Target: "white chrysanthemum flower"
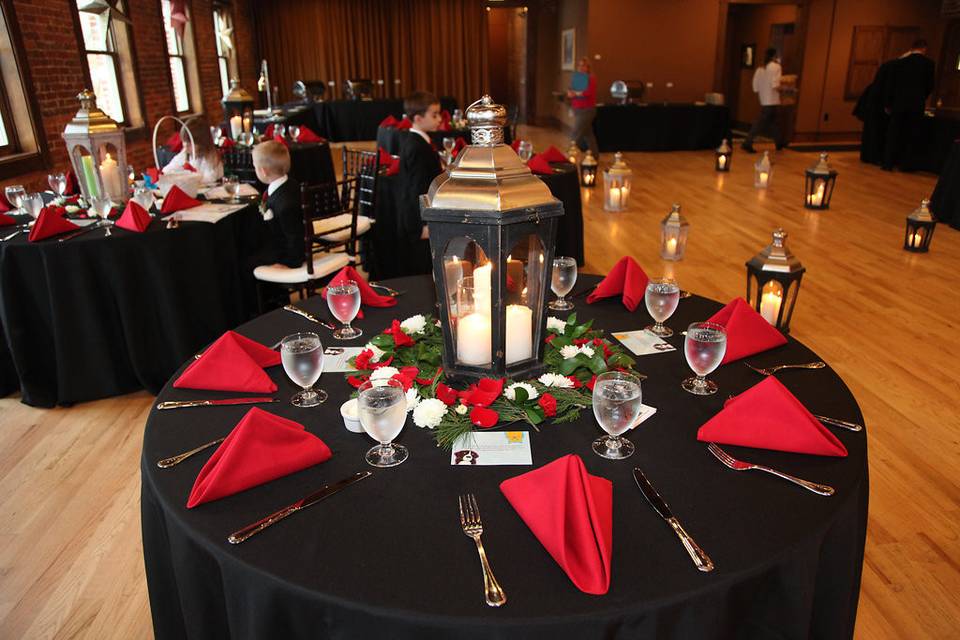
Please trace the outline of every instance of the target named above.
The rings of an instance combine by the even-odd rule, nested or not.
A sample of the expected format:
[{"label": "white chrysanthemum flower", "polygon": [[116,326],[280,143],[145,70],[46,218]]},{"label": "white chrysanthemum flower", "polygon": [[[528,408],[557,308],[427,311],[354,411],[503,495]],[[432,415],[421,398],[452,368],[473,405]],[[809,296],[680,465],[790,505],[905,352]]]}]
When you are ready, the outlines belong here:
[{"label": "white chrysanthemum flower", "polygon": [[411,388],[407,390],[406,394],[407,412],[412,411],[421,402],[421,397],[418,390],[415,386],[411,386]]},{"label": "white chrysanthemum flower", "polygon": [[370,376],[370,380],[375,381],[373,380],[387,379],[391,378],[395,375],[399,374],[399,370],[397,368],[390,366],[385,366],[374,370]]},{"label": "white chrysanthemum flower", "polygon": [[402,321],[400,324],[401,329],[408,335],[421,334],[425,331],[426,319],[422,314],[417,314]]},{"label": "white chrysanthemum flower", "polygon": [[554,373],[545,373],[538,378],[538,381],[545,386],[559,388],[573,388],[574,384],[570,379],[562,375]]},{"label": "white chrysanthemum flower", "polygon": [[448,410],[446,405],[441,400],[434,398],[428,398],[421,401],[413,410],[412,418],[415,424],[419,427],[432,429],[437,427]]},{"label": "white chrysanthemum flower", "polygon": [[582,351],[576,345],[567,345],[562,347],[560,351],[561,356],[565,359],[573,358]]},{"label": "white chrysanthemum flower", "polygon": [[384,354],[385,353],[383,350],[371,343],[367,343],[364,348],[365,349],[372,351],[373,354],[370,360],[372,362],[379,362]]},{"label": "white chrysanthemum flower", "polygon": [[555,317],[549,316],[547,318],[546,327],[548,331],[553,331],[557,333],[562,334],[565,330],[566,322]]},{"label": "white chrysanthemum flower", "polygon": [[594,350],[591,346],[583,345],[579,347],[579,351],[585,355],[589,358],[592,358],[594,354]]},{"label": "white chrysanthemum flower", "polygon": [[464,415],[469,411],[469,407],[467,405],[463,404],[458,404],[455,410],[458,414],[463,415]]},{"label": "white chrysanthemum flower", "polygon": [[527,383],[522,382],[518,383],[514,383],[510,385],[504,390],[503,395],[512,401],[516,399],[516,389],[521,388],[526,391],[529,399],[536,399],[539,395],[538,391],[531,385]]}]

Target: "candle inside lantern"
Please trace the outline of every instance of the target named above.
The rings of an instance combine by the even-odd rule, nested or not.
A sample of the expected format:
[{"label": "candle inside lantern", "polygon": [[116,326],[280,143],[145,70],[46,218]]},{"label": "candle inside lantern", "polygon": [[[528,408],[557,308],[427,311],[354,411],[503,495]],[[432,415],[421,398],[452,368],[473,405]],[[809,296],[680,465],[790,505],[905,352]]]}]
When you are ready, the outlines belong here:
[{"label": "candle inside lantern", "polygon": [[911,234],[909,243],[911,247],[917,248],[921,246],[922,238],[920,232],[915,232],[917,233]]},{"label": "candle inside lantern", "polygon": [[245,116],[243,119],[243,131],[246,132],[252,131],[252,120],[250,116]]},{"label": "candle inside lantern", "polygon": [[760,184],[762,187],[766,187],[768,182],[769,177],[769,173],[761,171],[759,175],[759,180]]},{"label": "candle inside lantern", "polygon": [[760,313],[767,322],[772,325],[776,325],[782,301],[782,294],[771,287],[769,290],[764,291],[761,297]]},{"label": "candle inside lantern", "polygon": [[99,167],[102,182],[107,196],[113,199],[122,199],[123,195],[123,182],[117,162],[107,153],[105,158]]},{"label": "candle inside lantern", "polygon": [[491,326],[489,313],[475,312],[460,318],[457,324],[457,358],[463,363],[469,365],[483,365],[491,363]]},{"label": "candle inside lantern", "polygon": [[584,183],[587,185],[594,185],[595,175],[594,173],[586,173],[585,171],[583,178]]},{"label": "candle inside lantern", "polygon": [[231,117],[229,121],[231,133],[232,138],[236,139],[240,134],[243,130],[243,121],[241,115],[236,115]]},{"label": "candle inside lantern", "polygon": [[675,256],[678,242],[677,238],[671,237],[667,239],[665,247],[667,254],[671,256]]},{"label": "candle inside lantern", "polygon": [[523,265],[522,261],[512,259],[512,255],[508,256],[507,265],[507,287],[508,291],[517,291],[523,286]]},{"label": "candle inside lantern", "polygon": [[718,166],[720,170],[724,170],[726,163],[726,156],[721,154],[718,158]]},{"label": "candle inside lantern", "polygon": [[522,305],[507,305],[506,310],[506,341],[505,358],[508,365],[518,361],[532,358],[532,309]]},{"label": "candle inside lantern", "polygon": [[812,206],[821,206],[823,201],[824,196],[825,186],[822,181],[818,181],[818,187],[815,193],[808,195],[808,203]]},{"label": "candle inside lantern", "polygon": [[473,273],[475,290],[474,291],[476,311],[484,313],[489,316],[491,309],[491,287],[492,267],[492,263],[487,263],[475,269]]}]

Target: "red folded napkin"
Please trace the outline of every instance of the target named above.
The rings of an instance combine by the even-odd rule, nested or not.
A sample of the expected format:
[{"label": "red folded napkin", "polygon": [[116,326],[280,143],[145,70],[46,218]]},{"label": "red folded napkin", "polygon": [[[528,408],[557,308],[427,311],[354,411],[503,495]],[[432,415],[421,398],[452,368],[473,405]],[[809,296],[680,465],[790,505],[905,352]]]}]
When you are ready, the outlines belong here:
[{"label": "red folded napkin", "polygon": [[640,302],[644,299],[646,287],[649,279],[637,262],[631,256],[625,256],[619,260],[609,273],[587,297],[587,302],[592,303],[605,298],[621,294],[624,306],[631,311],[635,311]]},{"label": "red folded napkin", "polygon": [[543,154],[537,154],[530,158],[527,164],[528,168],[534,173],[539,174],[552,174],[553,170],[550,164],[543,156]]},{"label": "red folded napkin", "polygon": [[4,213],[0,212],[0,227],[12,225],[17,223],[16,219]]},{"label": "red folded napkin", "polygon": [[567,162],[568,157],[564,154],[553,145],[551,145],[548,149],[540,154],[546,161],[551,163],[558,162]]},{"label": "red folded napkin", "polygon": [[193,172],[197,172],[197,169],[189,162],[184,162],[183,166],[184,170]]},{"label": "red folded napkin", "polygon": [[303,425],[255,407],[249,410],[202,468],[191,491],[187,504],[189,508],[234,494],[326,461],[332,456],[331,451],[321,439],[305,430]]},{"label": "red folded napkin", "polygon": [[385,166],[389,166],[394,159],[392,155],[382,147],[378,147],[379,160],[379,164]]},{"label": "red folded napkin", "polygon": [[500,488],[503,494],[547,551],[561,567],[577,588],[586,593],[601,595],[608,592],[611,574],[612,536],[612,484],[609,480],[588,474],[581,459],[576,454],[569,454],[542,467],[502,482]]},{"label": "red folded napkin", "polygon": [[322,143],[326,141],[325,139],[319,136],[308,127],[301,124],[298,137],[297,138],[297,142],[304,143]]},{"label": "red folded napkin", "polygon": [[41,210],[33,226],[30,231],[28,238],[29,242],[34,242],[80,229],[80,227],[70,222],[63,217],[65,210],[61,207],[44,207]]},{"label": "red folded napkin", "polygon": [[519,153],[519,145],[523,142],[519,139],[517,139],[512,142],[510,146],[515,152]]},{"label": "red folded napkin", "polygon": [[164,144],[171,152],[177,153],[181,151],[183,147],[182,139],[178,131],[169,136]]},{"label": "red folded napkin", "polygon": [[265,128],[263,136],[266,138],[273,138],[274,124],[270,124]]},{"label": "red folded napkin", "polygon": [[[396,305],[397,301],[395,297],[378,294],[353,267],[348,266],[341,269],[330,281],[328,286],[340,284],[348,280],[352,280],[357,283],[361,298],[361,305],[365,305],[375,307],[388,307]],[[327,287],[324,287],[321,291],[321,295],[325,300],[326,296]],[[362,318],[362,311],[359,311],[357,316]]]},{"label": "red folded napkin", "polygon": [[151,218],[147,211],[135,201],[130,200],[119,219],[115,223],[117,227],[131,231],[138,232],[144,232],[150,224]]},{"label": "red folded napkin", "polygon": [[721,364],[725,364],[787,343],[787,339],[758,313],[741,297],[733,300],[708,320],[723,325],[727,331],[727,342],[726,351]]},{"label": "red folded napkin", "polygon": [[821,423],[773,376],[768,376],[761,382],[727,402],[722,410],[699,428],[697,437],[700,441],[816,455],[843,457],[849,455],[844,445]]},{"label": "red folded napkin", "polygon": [[412,121],[408,118],[404,118],[398,122],[396,126],[398,130],[406,130],[412,128]]},{"label": "red folded napkin", "polygon": [[6,212],[14,209],[7,199],[2,191],[0,191],[0,213]]},{"label": "red folded napkin", "polygon": [[66,172],[66,184],[65,195],[71,195],[80,193],[78,184],[75,172],[71,169]]},{"label": "red folded napkin", "polygon": [[175,382],[173,386],[177,388],[262,393],[272,393],[278,388],[262,368],[280,364],[280,354],[257,342],[231,331],[227,331],[205,351],[200,358],[191,363]]},{"label": "red folded napkin", "polygon": [[461,135],[456,138],[454,149],[451,153],[453,158],[457,158],[459,154],[467,145],[465,140]]},{"label": "red folded napkin", "polygon": [[168,192],[164,200],[159,214],[163,216],[194,207],[199,206],[201,202],[189,196],[176,185],[173,185]]},{"label": "red folded napkin", "polygon": [[225,138],[221,138],[220,147],[221,150],[232,149],[237,145],[234,140],[228,137],[223,137]]},{"label": "red folded napkin", "polygon": [[380,122],[379,127],[390,128],[394,127],[398,124],[398,120],[392,115],[389,115]]},{"label": "red folded napkin", "polygon": [[392,158],[385,175],[390,176],[397,175],[400,170],[400,162],[399,158]]}]

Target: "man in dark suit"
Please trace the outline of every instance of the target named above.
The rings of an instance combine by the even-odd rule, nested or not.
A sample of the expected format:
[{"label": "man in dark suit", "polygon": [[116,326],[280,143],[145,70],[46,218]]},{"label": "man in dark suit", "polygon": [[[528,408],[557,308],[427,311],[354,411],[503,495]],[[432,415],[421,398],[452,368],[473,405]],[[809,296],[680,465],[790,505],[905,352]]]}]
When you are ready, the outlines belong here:
[{"label": "man in dark suit", "polygon": [[884,108],[884,101],[891,71],[898,59],[885,61],[878,69],[871,84],[865,89],[858,100],[853,114],[864,123],[861,136],[860,160],[864,162],[879,165],[883,163],[886,134],[889,123],[889,117]]},{"label": "man in dark suit", "polygon": [[402,134],[399,172],[400,190],[398,206],[398,235],[399,275],[431,274],[432,266],[427,229],[420,217],[419,197],[427,192],[432,181],[443,172],[438,153],[431,141],[429,133],[437,130],[441,121],[439,100],[435,95],[424,92],[416,92],[404,100],[404,109],[413,126]]},{"label": "man in dark suit", "polygon": [[882,168],[889,171],[897,164],[903,171],[912,169],[914,139],[920,128],[927,98],[933,90],[935,73],[935,63],[926,56],[927,44],[925,40],[919,39],[913,43],[910,51],[893,63],[884,87],[884,110],[889,116]]}]

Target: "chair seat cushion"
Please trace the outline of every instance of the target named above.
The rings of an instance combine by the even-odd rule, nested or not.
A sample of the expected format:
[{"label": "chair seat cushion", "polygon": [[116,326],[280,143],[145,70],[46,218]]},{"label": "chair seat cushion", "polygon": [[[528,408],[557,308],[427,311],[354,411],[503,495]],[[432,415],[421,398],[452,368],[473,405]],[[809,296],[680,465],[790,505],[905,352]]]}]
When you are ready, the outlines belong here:
[{"label": "chair seat cushion", "polygon": [[277,264],[259,266],[254,269],[254,277],[260,281],[283,284],[296,284],[306,282],[311,279],[317,279],[325,277],[348,265],[351,257],[344,253],[320,253],[314,255],[313,266],[313,274],[308,274],[306,263],[296,268],[292,268]]},{"label": "chair seat cushion", "polygon": [[[349,226],[351,222],[351,214],[346,213],[332,217],[314,221],[313,224],[314,233],[318,235],[321,240],[328,242],[344,242],[350,239],[350,231]],[[369,231],[372,220],[366,216],[357,216],[357,235],[358,237]],[[323,235],[325,231],[331,229],[338,229],[340,230]],[[341,227],[348,227],[342,230]]]}]

